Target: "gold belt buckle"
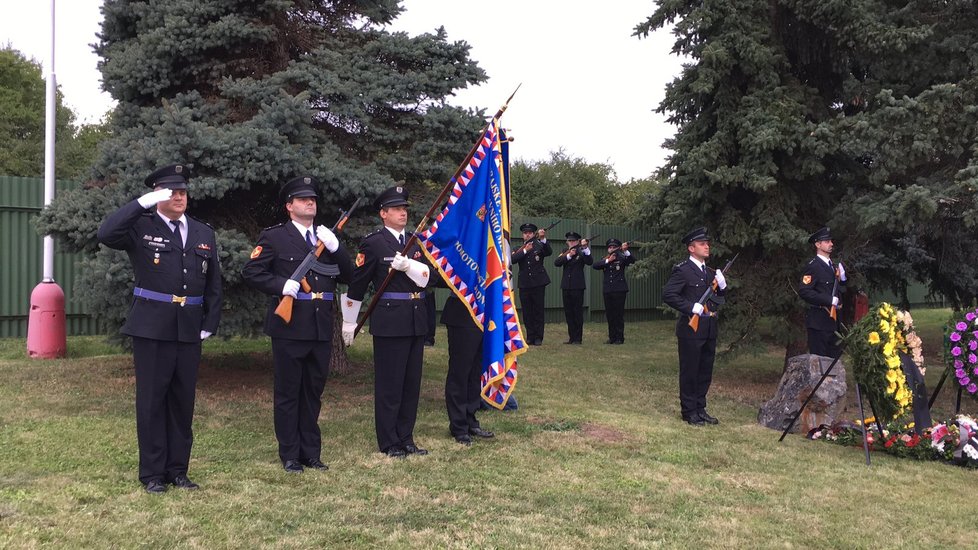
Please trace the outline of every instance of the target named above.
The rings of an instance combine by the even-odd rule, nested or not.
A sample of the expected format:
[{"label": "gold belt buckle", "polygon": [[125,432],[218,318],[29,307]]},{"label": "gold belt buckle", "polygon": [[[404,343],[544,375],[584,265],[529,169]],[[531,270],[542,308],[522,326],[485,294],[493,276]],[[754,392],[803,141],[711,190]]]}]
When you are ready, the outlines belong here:
[{"label": "gold belt buckle", "polygon": [[314,293],[310,293],[311,299],[314,300],[323,300],[323,292],[312,292]]},{"label": "gold belt buckle", "polygon": [[184,296],[179,296],[173,295],[171,298],[171,302],[174,303],[178,303],[183,307],[185,306],[186,302],[186,297]]},{"label": "gold belt buckle", "polygon": [[412,292],[411,295],[411,299],[420,299],[421,297],[421,292]]}]

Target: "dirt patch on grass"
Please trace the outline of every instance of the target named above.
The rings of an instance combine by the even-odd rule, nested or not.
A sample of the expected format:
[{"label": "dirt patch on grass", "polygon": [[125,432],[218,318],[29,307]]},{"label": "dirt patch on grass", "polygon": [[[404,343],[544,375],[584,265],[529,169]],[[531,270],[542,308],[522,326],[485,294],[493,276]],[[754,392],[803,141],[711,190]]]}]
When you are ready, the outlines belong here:
[{"label": "dirt patch on grass", "polygon": [[623,441],[627,439],[626,433],[611,427],[595,423],[584,423],[581,427],[581,432],[588,437],[604,443],[613,443]]}]

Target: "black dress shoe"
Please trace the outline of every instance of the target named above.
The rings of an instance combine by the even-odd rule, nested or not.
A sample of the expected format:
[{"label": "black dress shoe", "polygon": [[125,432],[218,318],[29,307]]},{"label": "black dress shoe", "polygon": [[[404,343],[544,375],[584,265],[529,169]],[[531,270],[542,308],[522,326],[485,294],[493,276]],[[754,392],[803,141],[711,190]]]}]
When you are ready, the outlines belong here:
[{"label": "black dress shoe", "polygon": [[286,472],[291,473],[300,473],[303,471],[303,467],[299,460],[293,459],[284,462],[283,467]]},{"label": "black dress shoe", "polygon": [[494,438],[494,433],[490,431],[482,429],[481,427],[477,427],[469,429],[469,434],[475,436],[482,438]]},{"label": "black dress shoe", "polygon": [[433,340],[427,340],[424,342],[424,346],[427,347],[432,347],[435,345],[435,341]]},{"label": "black dress shoe", "polygon": [[699,417],[705,422],[712,425],[715,425],[719,423],[718,419],[714,417],[704,411],[699,413]]},{"label": "black dress shoe", "polygon": [[467,434],[463,434],[455,436],[455,441],[460,444],[467,446],[472,446],[472,441],[471,437]]},{"label": "black dress shoe", "polygon": [[159,494],[163,493],[167,490],[166,486],[162,481],[158,480],[150,480],[145,486],[145,491],[152,494]]},{"label": "black dress shoe", "polygon": [[409,444],[404,447],[404,451],[408,454],[416,454],[420,456],[428,455],[428,451],[413,444]]},{"label": "black dress shoe", "polygon": [[683,420],[689,424],[695,426],[703,426],[707,423],[697,414],[692,415],[683,419]]},{"label": "black dress shoe", "polygon": [[404,449],[394,446],[396,447],[391,447],[382,452],[389,457],[394,458],[398,458],[402,459],[406,457],[406,453]]},{"label": "black dress shoe", "polygon": [[324,464],[320,459],[300,459],[300,462],[303,466],[319,470],[328,470],[328,465]]},{"label": "black dress shoe", "polygon": [[190,490],[199,489],[199,485],[193,482],[185,475],[178,475],[173,479],[172,484],[177,487]]}]

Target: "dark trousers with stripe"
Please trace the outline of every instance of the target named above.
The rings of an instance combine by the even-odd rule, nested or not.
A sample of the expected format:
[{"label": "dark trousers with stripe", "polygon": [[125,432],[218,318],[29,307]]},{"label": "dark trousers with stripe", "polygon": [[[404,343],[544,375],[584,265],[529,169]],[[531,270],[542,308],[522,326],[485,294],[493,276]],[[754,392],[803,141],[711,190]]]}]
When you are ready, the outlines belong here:
[{"label": "dark trousers with stripe", "polygon": [[413,434],[416,421],[420,392],[423,358],[424,336],[382,337],[373,335],[373,344],[375,375],[375,426],[379,449],[382,453],[393,447],[402,447],[415,444]]},{"label": "dark trousers with stripe", "polygon": [[519,289],[521,303],[523,311],[522,314],[522,320],[526,327],[527,343],[532,344],[543,340],[544,336],[545,316],[545,312],[544,303],[546,286],[537,286],[539,287],[523,288]]},{"label": "dark trousers with stripe", "polygon": [[283,463],[288,460],[321,458],[321,432],[318,422],[321,410],[322,395],[328,374],[331,352],[331,342],[327,341],[272,338],[272,347],[274,362],[274,427],[279,449],[279,455]]},{"label": "dark trousers with stripe", "polygon": [[467,435],[470,430],[481,427],[474,414],[480,407],[481,398],[482,348],[483,333],[472,323],[470,326],[447,326],[448,336],[449,362],[445,390],[445,398],[449,421],[450,432],[452,436]]},{"label": "dark trousers with stripe", "polygon": [[568,330],[568,337],[570,342],[581,342],[583,329],[583,315],[584,289],[566,289],[562,291],[564,312]]},{"label": "dark trousers with stripe", "polygon": [[679,380],[681,413],[683,418],[687,419],[694,413],[706,412],[706,398],[712,379],[716,347],[716,339],[704,338],[706,339],[678,338],[678,349],[680,365]]},{"label": "dark trousers with stripe", "polygon": [[166,482],[187,473],[193,440],[192,424],[198,368],[201,355],[201,344],[155,340],[133,336],[133,354],[135,367],[136,394],[135,399],[137,434],[139,453],[139,480],[145,484],[154,480]]},{"label": "dark trousers with stripe", "polygon": [[627,295],[626,291],[604,293],[604,298],[608,327],[609,341],[613,343],[616,342],[624,342],[624,313],[625,303]]}]

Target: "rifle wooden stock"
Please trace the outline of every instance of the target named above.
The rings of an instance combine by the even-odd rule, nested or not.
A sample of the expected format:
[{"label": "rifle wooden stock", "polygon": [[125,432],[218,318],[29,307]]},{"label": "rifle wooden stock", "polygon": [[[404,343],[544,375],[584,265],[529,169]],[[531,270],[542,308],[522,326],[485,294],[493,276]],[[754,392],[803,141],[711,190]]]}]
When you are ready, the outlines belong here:
[{"label": "rifle wooden stock", "polygon": [[[286,295],[281,297],[280,303],[273,312],[280,317],[286,324],[290,324],[292,316],[292,311],[294,304],[294,298],[290,296]],[[301,291],[308,293],[312,290],[305,277],[300,280]],[[319,240],[315,253],[318,259],[325,247],[324,243]]]},{"label": "rifle wooden stock", "polygon": [[698,332],[699,320],[699,315],[691,314],[690,319],[688,325],[694,332]]},{"label": "rifle wooden stock", "polygon": [[281,297],[280,301],[274,312],[278,316],[287,324],[291,322],[294,299],[292,296],[286,295]]}]

